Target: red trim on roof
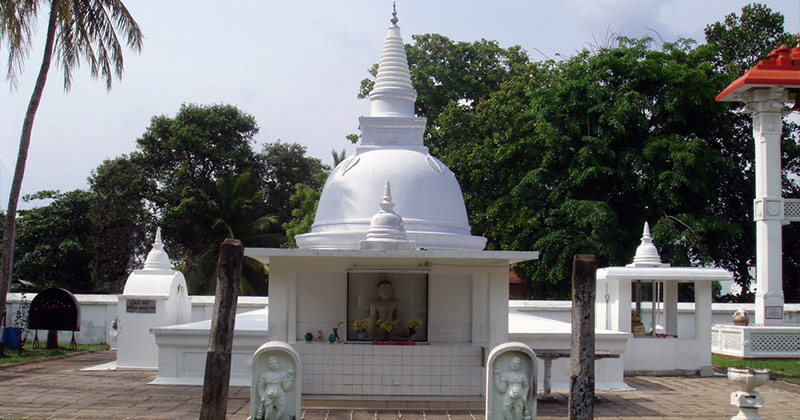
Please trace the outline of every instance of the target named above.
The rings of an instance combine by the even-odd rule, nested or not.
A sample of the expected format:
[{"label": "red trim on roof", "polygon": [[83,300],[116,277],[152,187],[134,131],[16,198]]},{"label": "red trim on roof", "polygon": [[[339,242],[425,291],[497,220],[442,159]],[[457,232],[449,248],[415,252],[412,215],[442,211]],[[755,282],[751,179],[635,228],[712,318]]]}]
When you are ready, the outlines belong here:
[{"label": "red trim on roof", "polygon": [[739,101],[737,97],[728,96],[734,93],[741,93],[755,87],[769,87],[773,86],[800,87],[800,46],[790,49],[783,45],[771,53],[766,60],[762,60],[733,82],[716,97],[716,101]]}]

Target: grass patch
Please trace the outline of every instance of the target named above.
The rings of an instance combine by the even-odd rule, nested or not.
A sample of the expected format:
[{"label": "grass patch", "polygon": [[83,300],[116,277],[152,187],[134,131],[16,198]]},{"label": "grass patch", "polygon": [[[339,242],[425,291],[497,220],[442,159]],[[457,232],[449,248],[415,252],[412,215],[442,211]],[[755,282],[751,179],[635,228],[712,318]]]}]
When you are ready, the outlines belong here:
[{"label": "grass patch", "polygon": [[776,374],[779,378],[800,384],[800,359],[742,359],[718,355],[712,355],[712,365],[719,367],[742,367],[751,368],[768,369]]},{"label": "grass patch", "polygon": [[51,357],[58,356],[91,350],[102,350],[110,348],[107,344],[94,344],[78,345],[76,350],[71,350],[65,347],[61,347],[49,350],[44,348],[44,344],[38,349],[32,349],[29,342],[20,356],[17,349],[6,348],[4,357],[0,357],[0,365],[24,362]]}]

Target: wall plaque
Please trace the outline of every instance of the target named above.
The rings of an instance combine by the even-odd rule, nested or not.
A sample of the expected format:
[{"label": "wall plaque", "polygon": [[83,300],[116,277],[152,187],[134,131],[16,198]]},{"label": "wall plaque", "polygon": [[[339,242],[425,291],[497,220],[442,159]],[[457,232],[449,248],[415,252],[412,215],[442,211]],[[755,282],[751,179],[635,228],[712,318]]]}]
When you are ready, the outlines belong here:
[{"label": "wall plaque", "polygon": [[783,319],[783,307],[781,306],[766,306],[765,309],[765,318],[768,319]]},{"label": "wall plaque", "polygon": [[127,300],[126,307],[126,313],[156,313],[156,301],[152,300]]}]

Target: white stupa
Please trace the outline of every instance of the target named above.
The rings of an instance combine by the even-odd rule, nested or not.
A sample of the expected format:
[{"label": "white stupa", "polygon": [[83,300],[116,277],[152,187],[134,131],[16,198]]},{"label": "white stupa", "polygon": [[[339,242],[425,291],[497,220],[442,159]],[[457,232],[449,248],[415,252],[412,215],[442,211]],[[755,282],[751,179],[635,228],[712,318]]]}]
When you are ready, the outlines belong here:
[{"label": "white stupa", "polygon": [[343,161],[332,171],[323,189],[311,233],[296,236],[298,248],[313,249],[361,249],[361,242],[366,239],[376,202],[383,196],[383,180],[391,179],[397,213],[402,214],[408,239],[415,242],[417,248],[431,250],[483,250],[487,238],[471,235],[469,223],[461,189],[454,175],[446,165],[428,153],[422,141],[427,118],[414,116],[414,103],[417,95],[413,88],[403,42],[395,16],[388,31],[381,55],[375,85],[369,96],[371,103],[371,115],[359,117],[362,139],[356,153]]},{"label": "white stupa", "polygon": [[117,369],[156,369],[158,365],[158,347],[149,329],[191,321],[191,306],[183,273],[172,269],[169,258],[163,247],[160,227],[156,232],[154,242],[142,269],[135,270],[129,275],[119,300],[117,318]]},{"label": "white stupa", "polygon": [[380,204],[380,211],[372,217],[367,235],[367,239],[361,242],[361,250],[374,250],[378,249],[387,250],[415,250],[415,242],[408,239],[403,223],[403,218],[394,211],[395,204],[392,200],[390,184],[389,180],[386,181],[383,199]]},{"label": "white stupa", "polygon": [[640,245],[638,246],[632,263],[625,266],[628,267],[669,267],[670,264],[661,262],[661,259],[657,249],[653,243],[648,222],[645,223]]}]

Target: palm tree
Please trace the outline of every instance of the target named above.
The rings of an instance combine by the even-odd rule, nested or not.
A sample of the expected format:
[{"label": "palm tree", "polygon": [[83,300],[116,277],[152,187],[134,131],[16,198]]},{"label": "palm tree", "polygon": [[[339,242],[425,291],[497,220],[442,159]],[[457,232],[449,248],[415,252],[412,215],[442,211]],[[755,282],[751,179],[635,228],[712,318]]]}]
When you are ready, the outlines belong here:
[{"label": "palm tree", "polygon": [[[270,233],[271,226],[278,222],[276,217],[262,214],[264,207],[263,203],[264,191],[258,189],[249,171],[237,176],[231,173],[217,181],[215,187],[206,197],[210,214],[214,220],[210,230],[205,230],[214,235],[208,246],[196,255],[187,259],[183,265],[182,270],[186,276],[191,293],[213,294],[215,290],[215,283],[220,244],[227,238],[240,239],[245,246],[273,247],[279,245],[283,239],[282,235]],[[256,260],[245,256],[243,263],[240,293],[244,295],[267,295],[268,267]]]},{"label": "palm tree", "polygon": [[334,148],[331,152],[333,158],[334,166],[335,168],[340,163],[346,159],[346,151],[344,148],[339,154]]},{"label": "palm tree", "polygon": [[[120,36],[131,50],[139,52],[142,46],[142,31],[121,0],[49,0],[49,16],[43,58],[23,123],[16,166],[9,195],[0,261],[0,308],[5,308],[6,298],[12,275],[16,212],[24,173],[34,120],[43,92],[54,53],[56,63],[63,67],[64,87],[66,91],[70,90],[73,69],[77,68],[83,61],[89,63],[92,77],[105,79],[107,89],[111,88],[112,77],[120,78],[123,70],[123,49],[120,43]],[[16,73],[21,69],[30,49],[30,38],[36,19],[39,2],[48,3],[42,0],[0,0],[0,42],[5,42],[9,50],[8,78],[14,86]]]}]

